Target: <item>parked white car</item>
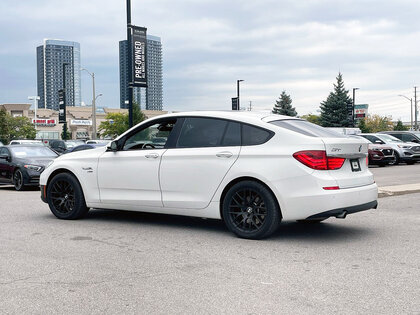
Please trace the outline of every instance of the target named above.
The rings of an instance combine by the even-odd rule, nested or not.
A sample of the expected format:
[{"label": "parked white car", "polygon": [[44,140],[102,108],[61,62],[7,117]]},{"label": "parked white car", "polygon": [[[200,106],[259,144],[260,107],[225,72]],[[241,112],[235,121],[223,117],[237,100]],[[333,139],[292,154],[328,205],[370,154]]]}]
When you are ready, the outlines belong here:
[{"label": "parked white car", "polygon": [[14,140],[10,141],[9,145],[43,145],[42,141],[38,140]]},{"label": "parked white car", "polygon": [[348,214],[377,207],[377,188],[372,175],[366,166],[368,145],[364,139],[349,138],[300,119],[277,115],[271,115],[247,112],[191,112],[164,115],[147,120],[129,130],[105,147],[59,156],[42,174],[40,180],[42,200],[47,202],[54,215],[61,219],[77,219],[86,214],[89,208],[118,209],[222,219],[230,230],[240,237],[258,239],[266,237],[273,233],[281,220],[299,220],[322,221],[329,217],[343,218]]}]

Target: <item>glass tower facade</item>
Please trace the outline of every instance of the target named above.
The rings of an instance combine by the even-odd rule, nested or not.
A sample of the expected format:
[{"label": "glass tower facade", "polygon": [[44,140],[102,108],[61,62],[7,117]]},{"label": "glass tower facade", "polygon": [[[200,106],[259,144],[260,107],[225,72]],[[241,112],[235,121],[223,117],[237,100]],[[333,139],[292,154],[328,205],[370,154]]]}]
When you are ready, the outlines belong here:
[{"label": "glass tower facade", "polygon": [[[37,107],[58,110],[59,105],[58,98],[58,90],[63,89],[63,69],[65,72],[65,76],[66,106],[81,106],[81,75],[80,44],[76,42],[59,40],[53,40],[45,39],[43,45],[37,47],[37,82],[38,96],[41,96]],[[63,68],[63,64],[67,65]]]},{"label": "glass tower facade", "polygon": [[[140,108],[150,110],[163,110],[163,86],[162,63],[162,48],[161,39],[155,36],[147,35],[147,80],[148,88],[142,88],[136,87],[133,91],[133,101],[140,105]],[[128,87],[127,74],[128,70],[127,47],[127,39],[119,42],[120,92],[120,108],[128,108]]]}]

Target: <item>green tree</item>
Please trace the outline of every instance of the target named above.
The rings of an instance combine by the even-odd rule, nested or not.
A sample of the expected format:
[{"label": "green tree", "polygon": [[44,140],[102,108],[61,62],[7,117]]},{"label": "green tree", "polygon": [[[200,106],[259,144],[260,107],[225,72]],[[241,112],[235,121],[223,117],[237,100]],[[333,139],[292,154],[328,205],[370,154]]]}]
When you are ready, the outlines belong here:
[{"label": "green tree", "polygon": [[4,110],[0,110],[0,141],[2,141],[5,145],[8,141],[9,133],[8,119],[8,115],[6,111],[6,110],[2,109]]},{"label": "green tree", "polygon": [[374,115],[369,115],[365,120],[366,127],[370,132],[375,133],[381,131],[389,131],[393,129],[393,124],[390,118],[389,118],[385,116],[381,116],[376,114]]},{"label": "green tree", "polygon": [[396,131],[405,131],[409,130],[409,127],[408,126],[404,126],[401,120],[398,120],[396,125],[394,126],[393,130]]},{"label": "green tree", "polygon": [[299,118],[301,118],[307,120],[307,121],[315,124],[320,125],[320,116],[318,115],[313,114],[309,113],[311,114],[304,115]]},{"label": "green tree", "polygon": [[370,128],[366,125],[366,121],[364,117],[363,119],[360,119],[358,124],[357,126],[361,131],[363,133],[371,133],[371,132]]},{"label": "green tree", "polygon": [[351,121],[349,119],[347,108],[352,105],[352,100],[349,96],[349,91],[345,89],[344,84],[343,78],[340,72],[336,78],[337,82],[334,85],[334,91],[330,93],[326,100],[320,104],[321,114],[320,118],[321,122],[321,125],[325,127],[346,127],[351,126]]},{"label": "green tree", "polygon": [[13,117],[7,114],[6,116],[8,121],[8,137],[9,141],[16,139],[31,139],[29,140],[35,139],[36,135],[36,130],[30,119],[27,117]]},{"label": "green tree", "polygon": [[[115,138],[129,129],[129,119],[128,114],[118,113],[108,113],[105,121],[101,122],[99,126],[99,131],[103,137],[108,137]],[[133,124],[135,125],[141,122],[146,119],[138,104],[134,103],[133,106]]]},{"label": "green tree", "polygon": [[276,102],[273,108],[272,113],[281,115],[292,116],[294,117],[298,115],[294,107],[292,107],[292,100],[290,96],[284,91],[283,91],[280,96],[279,98]]},{"label": "green tree", "polygon": [[70,139],[70,135],[67,127],[67,124],[63,124],[61,136],[62,141],[63,140],[68,140]]}]

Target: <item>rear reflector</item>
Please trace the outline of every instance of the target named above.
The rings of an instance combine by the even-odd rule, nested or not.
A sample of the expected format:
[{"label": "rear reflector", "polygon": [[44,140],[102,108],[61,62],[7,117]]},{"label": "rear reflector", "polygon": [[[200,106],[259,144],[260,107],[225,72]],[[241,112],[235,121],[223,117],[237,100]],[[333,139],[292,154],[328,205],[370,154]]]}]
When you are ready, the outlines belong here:
[{"label": "rear reflector", "polygon": [[340,169],[344,163],[345,158],[333,157],[327,157],[325,151],[319,150],[309,150],[307,151],[300,151],[293,154],[293,157],[305,165],[313,169],[320,170],[331,170]]},{"label": "rear reflector", "polygon": [[331,186],[327,187],[323,187],[324,190],[339,190],[340,189],[339,186]]}]

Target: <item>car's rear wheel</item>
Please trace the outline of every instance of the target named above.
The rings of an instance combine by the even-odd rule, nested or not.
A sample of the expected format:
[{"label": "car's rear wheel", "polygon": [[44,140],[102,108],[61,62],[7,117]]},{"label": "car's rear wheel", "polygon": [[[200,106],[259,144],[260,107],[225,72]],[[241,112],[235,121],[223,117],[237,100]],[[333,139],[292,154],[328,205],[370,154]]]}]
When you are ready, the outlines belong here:
[{"label": "car's rear wheel", "polygon": [[89,209],[86,205],[84,195],[81,187],[77,179],[72,175],[68,173],[62,173],[53,177],[47,188],[47,200],[51,211],[57,218],[64,219],[78,219],[82,217],[87,213]]},{"label": "car's rear wheel", "polygon": [[229,230],[241,238],[254,239],[261,239],[270,236],[277,228],[281,219],[280,209],[272,192],[263,185],[257,182],[251,181],[243,181],[236,184],[229,189],[224,198],[222,212],[224,221]]},{"label": "car's rear wheel", "polygon": [[21,191],[25,189],[23,175],[21,170],[19,169],[18,169],[14,172],[13,177],[13,184],[15,188],[17,191]]}]

